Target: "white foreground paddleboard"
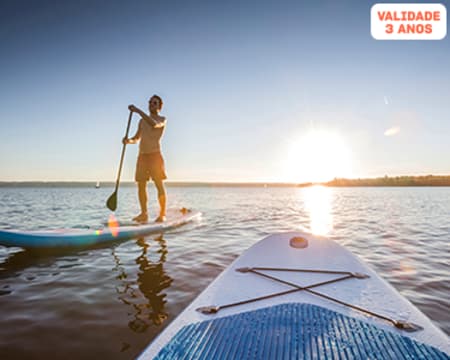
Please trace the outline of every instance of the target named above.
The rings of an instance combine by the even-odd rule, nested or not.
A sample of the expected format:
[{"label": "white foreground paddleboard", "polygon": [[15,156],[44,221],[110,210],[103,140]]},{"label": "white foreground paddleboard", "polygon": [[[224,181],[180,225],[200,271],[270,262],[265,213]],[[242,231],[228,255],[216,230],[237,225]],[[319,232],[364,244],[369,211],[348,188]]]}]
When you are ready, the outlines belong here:
[{"label": "white foreground paddleboard", "polygon": [[165,222],[159,223],[150,222],[145,224],[130,223],[124,226],[118,224],[111,224],[100,229],[66,229],[31,231],[9,230],[0,230],[0,245],[27,248],[52,248],[75,247],[86,247],[108,242],[112,242],[129,239],[170,230],[200,218],[201,213],[183,208],[184,209],[173,211],[169,211]]},{"label": "white foreground paddleboard", "polygon": [[[450,345],[449,338],[421,312],[371,269],[345,248],[330,240],[303,233],[283,233],[269,236],[248,249],[208,286],[148,347],[141,355],[141,359],[345,359],[449,359]],[[278,293],[286,293],[280,296],[266,297]],[[316,272],[293,271],[291,270],[312,270]]]}]

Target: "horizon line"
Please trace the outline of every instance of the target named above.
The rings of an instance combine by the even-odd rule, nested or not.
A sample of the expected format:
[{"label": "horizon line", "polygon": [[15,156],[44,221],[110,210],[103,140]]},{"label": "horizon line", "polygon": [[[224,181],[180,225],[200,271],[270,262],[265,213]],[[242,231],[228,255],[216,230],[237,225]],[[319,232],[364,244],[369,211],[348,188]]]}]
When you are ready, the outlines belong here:
[{"label": "horizon line", "polygon": [[[441,175],[429,174],[427,175],[414,175],[384,176],[361,178],[335,178],[329,181],[305,182],[261,181],[198,181],[174,180],[164,182],[168,186],[221,186],[225,187],[228,186],[233,187],[244,186],[267,187],[305,187],[317,185],[328,186],[351,186],[368,184],[373,185],[392,185],[392,180],[401,181],[393,185],[407,185],[404,180],[423,180],[428,179],[439,180],[445,180],[442,184],[449,187],[450,181],[450,175]],[[69,185],[92,186],[97,184],[97,183],[107,187],[115,185],[115,181],[81,180],[0,180],[0,187],[11,186],[27,186],[40,185],[46,186]],[[135,182],[131,180],[121,181],[121,185],[128,186],[134,186]],[[409,186],[422,185],[422,183],[414,183]]]}]

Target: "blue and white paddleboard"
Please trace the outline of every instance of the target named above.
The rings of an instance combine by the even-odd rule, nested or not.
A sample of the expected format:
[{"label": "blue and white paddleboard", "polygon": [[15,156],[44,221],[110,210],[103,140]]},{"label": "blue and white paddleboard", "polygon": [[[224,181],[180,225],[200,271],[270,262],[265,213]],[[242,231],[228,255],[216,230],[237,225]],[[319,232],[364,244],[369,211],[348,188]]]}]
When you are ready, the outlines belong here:
[{"label": "blue and white paddleboard", "polygon": [[371,269],[345,248],[330,240],[303,233],[294,232],[271,235],[254,245],[240,256],[201,293],[141,354],[140,359],[370,359],[450,359],[450,339],[421,312]]},{"label": "blue and white paddleboard", "polygon": [[73,228],[69,229],[45,230],[33,231],[9,230],[0,230],[0,245],[27,248],[55,248],[78,247],[85,247],[97,245],[103,243],[119,241],[162,232],[170,230],[200,218],[201,214],[197,211],[184,209],[168,212],[167,220],[161,223],[131,224],[123,225],[119,223],[112,223],[108,226],[98,229],[77,229]]}]

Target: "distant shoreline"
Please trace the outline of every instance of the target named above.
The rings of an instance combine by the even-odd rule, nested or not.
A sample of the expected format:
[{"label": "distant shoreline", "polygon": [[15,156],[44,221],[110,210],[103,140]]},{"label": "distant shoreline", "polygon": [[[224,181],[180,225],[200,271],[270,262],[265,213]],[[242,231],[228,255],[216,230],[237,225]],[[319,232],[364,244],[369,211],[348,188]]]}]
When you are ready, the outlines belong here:
[{"label": "distant shoreline", "polygon": [[446,175],[427,175],[425,176],[401,176],[391,177],[387,176],[375,178],[359,179],[340,179],[338,178],[322,184],[322,185],[334,187],[357,187],[364,186],[369,187],[373,186],[382,187],[408,187],[431,186],[450,186],[450,176]]},{"label": "distant shoreline", "polygon": [[[369,178],[357,179],[351,179],[337,178],[329,182],[317,183],[293,183],[271,182],[197,182],[183,181],[177,182],[168,180],[165,184],[169,187],[306,187],[316,185],[321,185],[331,187],[421,187],[450,186],[450,175],[428,175],[426,176],[406,176]],[[46,188],[69,187],[78,187],[95,188],[98,181],[0,181],[0,188],[5,187],[39,187]],[[120,186],[127,187],[133,187],[136,183],[129,181],[123,181]],[[113,187],[116,183],[111,182],[100,182],[100,187]]]}]

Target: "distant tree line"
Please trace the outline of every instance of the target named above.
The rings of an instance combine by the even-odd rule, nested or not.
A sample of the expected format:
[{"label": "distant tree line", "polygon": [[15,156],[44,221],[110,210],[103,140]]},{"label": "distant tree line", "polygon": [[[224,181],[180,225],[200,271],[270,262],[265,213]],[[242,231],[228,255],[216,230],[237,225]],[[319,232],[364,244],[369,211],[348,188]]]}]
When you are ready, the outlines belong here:
[{"label": "distant tree line", "polygon": [[386,176],[377,178],[359,179],[353,179],[335,178],[334,180],[324,183],[323,185],[340,187],[339,186],[345,187],[346,186],[450,186],[450,176],[444,176],[429,175],[425,176],[402,176],[392,177]]}]

